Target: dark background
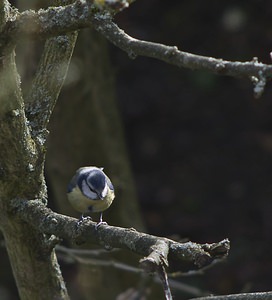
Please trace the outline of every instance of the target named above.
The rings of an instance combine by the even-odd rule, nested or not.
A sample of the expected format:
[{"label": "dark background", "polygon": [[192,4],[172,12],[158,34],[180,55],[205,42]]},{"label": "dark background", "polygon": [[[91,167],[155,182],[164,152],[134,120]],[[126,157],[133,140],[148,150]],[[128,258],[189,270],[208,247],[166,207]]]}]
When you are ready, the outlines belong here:
[{"label": "dark background", "polygon": [[[139,57],[134,60],[129,60],[122,51],[111,46],[111,55],[117,77],[118,102],[121,111],[133,170],[144,219],[150,233],[163,236],[175,234],[196,242],[215,242],[228,237],[231,242],[231,252],[226,262],[211,269],[203,276],[181,280],[200,286],[215,293],[237,293],[243,291],[266,291],[271,289],[272,267],[271,249],[272,211],[272,142],[271,127],[272,123],[271,84],[269,83],[261,99],[254,99],[253,86],[250,80],[216,76],[208,72],[182,69],[152,59]],[[259,61],[270,64],[271,59],[269,54],[272,48],[272,31],[271,22],[272,4],[267,1],[198,1],[137,1],[126,11],[118,15],[117,20],[118,25],[133,37],[176,46],[182,51],[229,60],[249,61],[258,56]]]},{"label": "dark background", "polygon": [[[272,264],[271,252],[272,210],[272,125],[271,82],[267,86],[265,92],[261,99],[254,99],[253,86],[249,79],[239,79],[214,75],[208,72],[182,69],[148,58],[138,57],[132,60],[122,51],[109,44],[110,55],[116,77],[117,99],[124,127],[129,154],[145,224],[149,233],[161,236],[178,236],[198,243],[215,242],[229,237],[231,243],[231,252],[226,261],[206,271],[204,275],[180,279],[181,281],[216,294],[223,294],[271,290]],[[249,61],[256,57],[264,63],[271,63],[270,52],[272,48],[272,28],[271,24],[272,6],[271,1],[207,1],[191,0],[184,1],[138,0],[128,9],[118,15],[115,22],[132,37],[176,46],[183,51],[230,60]],[[7,283],[8,277],[2,274],[1,283],[9,285],[16,292],[14,283]],[[8,266],[8,259],[2,259],[1,264],[5,270]],[[4,298],[5,288],[0,285],[0,293]],[[174,297],[179,298],[174,290]]]}]

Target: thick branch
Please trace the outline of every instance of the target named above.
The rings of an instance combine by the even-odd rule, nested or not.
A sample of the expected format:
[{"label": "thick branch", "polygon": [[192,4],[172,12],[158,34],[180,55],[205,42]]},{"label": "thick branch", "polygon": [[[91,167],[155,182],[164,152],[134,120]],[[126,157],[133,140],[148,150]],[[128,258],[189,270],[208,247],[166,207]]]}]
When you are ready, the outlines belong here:
[{"label": "thick branch", "polygon": [[46,128],[66,76],[68,68],[75,44],[77,37],[77,32],[73,32],[68,34],[48,39],[46,42],[45,46],[37,71],[31,87],[26,98],[26,113],[32,129],[32,133],[36,135],[43,132]]},{"label": "thick branch", "polygon": [[40,299],[41,295],[47,299],[68,299],[67,292],[53,252],[47,252],[44,247],[44,235],[37,231],[27,223],[18,222],[13,218],[9,218],[8,209],[10,203],[10,199],[17,197],[31,198],[36,197],[44,198],[46,195],[46,191],[43,178],[43,151],[38,143],[36,145],[30,135],[26,118],[25,117],[23,99],[21,93],[19,76],[16,69],[14,51],[9,55],[5,55],[2,59],[2,67],[0,73],[0,153],[1,160],[0,165],[0,225],[5,241],[13,272],[21,299]]},{"label": "thick branch", "polygon": [[[34,135],[43,134],[46,128],[66,76],[70,61],[77,38],[77,32],[75,31],[67,34],[47,39],[34,79],[25,101],[26,103],[26,113]],[[57,20],[52,17],[51,22],[57,26]],[[64,14],[65,19],[68,25],[69,15]],[[50,17],[51,10],[48,8],[48,17]],[[36,27],[32,25],[28,24],[32,29]],[[63,10],[63,7],[59,7],[59,10]],[[44,20],[41,16],[40,20]],[[42,25],[46,27],[46,23]]]},{"label": "thick branch", "polygon": [[2,29],[6,24],[8,17],[8,13],[10,6],[7,0],[0,0],[0,30],[2,30]]},{"label": "thick branch", "polygon": [[[25,115],[25,107],[21,92],[19,76],[16,69],[15,58],[15,54],[13,50],[13,44],[8,43],[1,34],[0,41],[1,61],[0,82],[0,156],[5,159],[0,162],[0,206],[1,210],[0,221],[0,226],[3,232],[13,272],[21,299],[36,299],[40,298],[53,299],[68,299],[67,291],[58,265],[54,251],[50,247],[46,247],[48,243],[46,238],[41,232],[37,232],[31,225],[14,218],[9,218],[8,210],[11,198],[20,197],[27,199],[38,197],[41,199],[46,199],[46,189],[43,175],[44,157],[44,140],[40,137],[34,141],[31,136],[29,128],[29,123]],[[9,11],[11,10],[6,0],[4,8],[1,2],[0,7],[9,13],[7,20],[11,20],[14,16]],[[45,107],[48,111],[43,111],[44,115],[50,115],[52,104]],[[43,100],[48,98],[46,94],[37,92],[38,96]],[[44,86],[41,81],[34,87],[40,91]],[[48,74],[41,76],[45,82],[48,78]],[[38,105],[46,102],[38,101],[34,105]],[[3,21],[3,12],[1,12],[1,21]],[[47,56],[47,63],[51,62]]]},{"label": "thick branch", "polygon": [[[157,245],[160,245],[157,249],[158,253],[162,253],[163,259],[166,260],[164,255],[168,252],[160,249],[164,248],[167,243],[169,252],[168,257],[172,261],[177,261],[182,264],[188,265],[192,268],[201,268],[211,263],[216,259],[221,259],[227,257],[230,246],[229,240],[224,240],[220,242],[209,245],[206,244],[202,245],[190,242],[184,243],[179,243],[169,239],[154,236],[139,232],[132,228],[125,228],[102,225],[96,228],[96,223],[89,221],[84,222],[82,225],[78,226],[76,219],[53,212],[42,204],[37,200],[26,201],[20,200],[14,200],[12,204],[13,209],[16,215],[33,226],[39,231],[48,234],[54,235],[68,240],[77,244],[88,242],[101,245],[107,249],[116,248],[121,248],[129,250],[143,256],[149,256],[155,250]],[[162,243],[164,246],[161,248]]]},{"label": "thick branch", "polygon": [[99,11],[98,6],[101,9],[110,9],[112,6],[111,12],[115,13],[130,5],[128,4],[134,1],[124,0],[108,1],[104,1],[104,4],[99,5],[95,4],[103,1],[87,0],[78,0],[73,3],[65,6],[51,7],[37,11],[32,10],[28,10],[21,13],[16,12],[16,18],[10,19],[3,31],[2,35],[8,38],[15,43],[21,38],[26,35],[41,38],[42,39],[65,34],[68,32],[75,31],[82,28],[91,27],[91,16]]},{"label": "thick branch", "polygon": [[29,10],[17,14],[17,19],[9,21],[3,33],[14,41],[21,38],[25,35],[42,38],[47,38],[65,34],[65,33],[77,30],[81,28],[90,27],[90,16],[94,13],[95,7],[90,5],[93,1],[83,1],[76,1],[72,4],[66,6],[52,7],[45,9],[40,9],[39,11]]}]

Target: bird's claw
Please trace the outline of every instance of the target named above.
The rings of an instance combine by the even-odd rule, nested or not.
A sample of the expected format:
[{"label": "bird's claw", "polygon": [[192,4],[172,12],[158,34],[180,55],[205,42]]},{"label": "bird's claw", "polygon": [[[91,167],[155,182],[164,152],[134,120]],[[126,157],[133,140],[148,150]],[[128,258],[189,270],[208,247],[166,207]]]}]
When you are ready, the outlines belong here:
[{"label": "bird's claw", "polygon": [[86,217],[82,215],[77,222],[78,227],[79,226],[83,224],[81,223],[84,223],[86,221],[91,220],[93,219],[89,216],[86,216]]},{"label": "bird's claw", "polygon": [[99,221],[95,226],[96,231],[97,230],[99,226],[104,225],[108,225],[107,222],[101,221]]}]

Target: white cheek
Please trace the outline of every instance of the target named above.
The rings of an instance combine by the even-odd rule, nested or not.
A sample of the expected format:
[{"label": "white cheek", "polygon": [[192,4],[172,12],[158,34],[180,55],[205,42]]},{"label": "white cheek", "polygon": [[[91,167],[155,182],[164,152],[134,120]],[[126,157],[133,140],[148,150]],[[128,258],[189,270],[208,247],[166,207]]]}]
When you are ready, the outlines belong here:
[{"label": "white cheek", "polygon": [[106,184],[101,194],[103,198],[106,197],[108,191],[108,187]]},{"label": "white cheek", "polygon": [[98,199],[98,198],[97,194],[91,191],[88,186],[85,180],[83,180],[82,185],[82,191],[85,196],[91,199]]}]

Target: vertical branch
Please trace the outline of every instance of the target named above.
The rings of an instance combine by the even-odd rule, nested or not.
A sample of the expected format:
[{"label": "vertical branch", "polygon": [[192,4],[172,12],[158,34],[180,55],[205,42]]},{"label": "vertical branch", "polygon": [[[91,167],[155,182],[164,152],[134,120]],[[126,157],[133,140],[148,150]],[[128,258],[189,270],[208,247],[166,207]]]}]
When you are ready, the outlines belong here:
[{"label": "vertical branch", "polygon": [[46,128],[65,79],[68,68],[73,51],[77,36],[77,31],[69,34],[48,39],[45,44],[45,46],[39,66],[31,88],[26,99],[26,107],[27,115],[31,125],[34,135],[43,132]]},{"label": "vertical branch", "polygon": [[0,31],[2,31],[2,30],[5,25],[7,21],[10,8],[9,2],[6,0],[0,0]]},{"label": "vertical branch", "polygon": [[158,267],[158,268],[157,272],[162,283],[163,288],[166,300],[171,300],[173,299],[172,296],[169,284],[168,279],[167,273],[163,264],[160,264]]},{"label": "vertical branch", "polygon": [[[26,98],[26,113],[32,129],[33,137],[45,131],[65,79],[70,61],[77,38],[77,32],[73,32],[71,33],[51,38],[46,41],[44,49],[36,74],[29,92]],[[74,2],[70,0],[55,0],[52,4],[59,5],[66,5]]]},{"label": "vertical branch", "polygon": [[[11,200],[15,198],[24,199],[46,199],[46,188],[43,173],[45,153],[44,147],[46,126],[48,122],[65,77],[70,59],[76,39],[76,33],[72,33],[66,36],[57,37],[48,41],[36,76],[28,98],[27,113],[30,118],[30,124],[26,118],[24,101],[22,96],[19,75],[16,68],[14,47],[10,43],[6,44],[4,40],[0,40],[0,157],[5,159],[0,160],[0,227],[3,232],[11,265],[21,299],[38,299],[42,298],[47,299],[68,299],[68,295],[53,248],[46,236],[40,233],[30,224],[24,223],[13,216],[10,206]],[[13,16],[8,1],[0,1],[0,29]],[[31,129],[29,124],[33,126]]]}]

